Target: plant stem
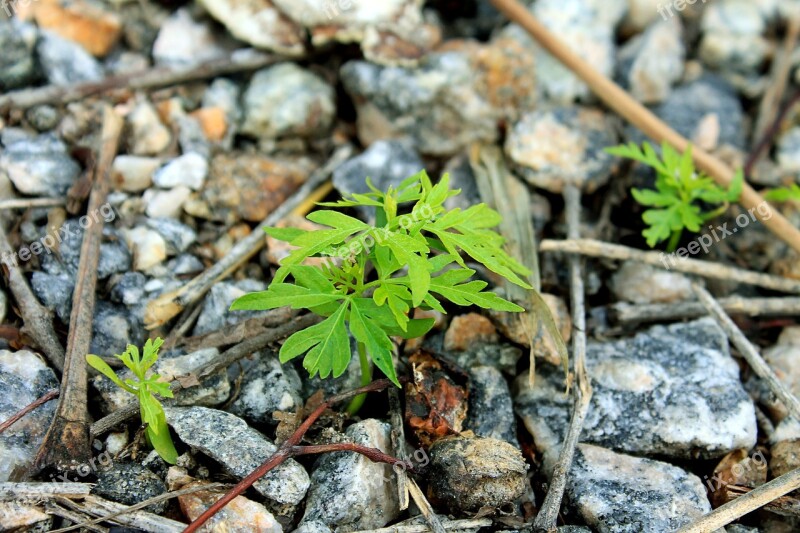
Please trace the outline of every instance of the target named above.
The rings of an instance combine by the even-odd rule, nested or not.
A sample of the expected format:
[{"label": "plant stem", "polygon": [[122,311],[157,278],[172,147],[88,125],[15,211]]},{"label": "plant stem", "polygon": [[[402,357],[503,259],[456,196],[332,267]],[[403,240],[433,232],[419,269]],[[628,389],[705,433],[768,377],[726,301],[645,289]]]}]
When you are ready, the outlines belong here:
[{"label": "plant stem", "polygon": [[[358,342],[357,347],[361,369],[361,387],[369,385],[372,380],[372,367],[366,355],[366,346],[362,343]],[[358,413],[366,398],[366,394],[360,394],[352,399],[347,408],[348,413],[352,416]]]},{"label": "plant stem", "polygon": [[671,253],[675,251],[680,241],[682,234],[682,230],[673,231],[670,240],[668,244],[667,251]]}]

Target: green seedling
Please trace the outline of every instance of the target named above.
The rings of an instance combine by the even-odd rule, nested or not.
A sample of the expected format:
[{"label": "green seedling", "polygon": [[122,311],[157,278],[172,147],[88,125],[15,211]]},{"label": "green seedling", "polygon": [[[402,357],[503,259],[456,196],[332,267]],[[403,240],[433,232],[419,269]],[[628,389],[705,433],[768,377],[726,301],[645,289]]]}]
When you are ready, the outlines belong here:
[{"label": "green seedling", "polygon": [[[282,262],[268,290],[244,295],[233,303],[231,310],[263,310],[289,306],[295,309],[306,309],[325,318],[322,322],[291,335],[280,349],[279,357],[282,364],[305,353],[303,364],[311,376],[338,377],[344,373],[352,359],[348,332],[356,339],[363,385],[372,380],[370,359],[395,385],[400,386],[392,358],[394,346],[390,337],[415,338],[424,335],[433,325],[433,319],[414,319],[413,309],[418,308],[445,312],[442,302],[520,313],[523,308],[485,290],[487,282],[471,279],[476,272],[465,265],[462,253],[513,283],[527,289],[532,288],[521,277],[531,273],[503,250],[503,237],[491,229],[501,223],[501,215],[483,203],[468,208],[447,210],[442,206],[446,199],[461,192],[450,188],[447,174],[434,186],[424,170],[385,192],[379,191],[367,180],[371,193],[352,195],[338,202],[318,204],[323,206],[345,208],[366,206],[375,209],[375,225],[333,210],[319,210],[307,215],[308,220],[328,227],[317,232],[291,228],[267,228],[267,233],[296,247]],[[307,257],[331,257],[320,267],[303,265]],[[357,411],[361,404],[357,400],[349,406],[351,412]]]},{"label": "green seedling", "polygon": [[[650,208],[643,213],[642,219],[648,226],[642,233],[650,247],[654,248],[658,243],[668,240],[668,251],[674,251],[680,241],[683,231],[699,232],[702,226],[708,221],[724,213],[728,208],[730,203],[739,200],[743,185],[743,173],[739,169],[727,190],[719,186],[708,176],[701,171],[696,170],[692,157],[691,146],[681,155],[665,142],[662,146],[662,157],[659,158],[654,148],[645,141],[640,149],[635,143],[606,148],[606,153],[638,161],[653,168],[657,173],[655,189],[631,189],[632,195],[639,204]],[[701,203],[719,207],[707,211]]]},{"label": "green seedling", "polygon": [[800,202],[800,186],[793,184],[789,187],[783,187],[770,190],[764,194],[764,198],[769,201],[779,202],[786,202],[791,201],[796,202]]},{"label": "green seedling", "polygon": [[165,398],[172,398],[173,394],[168,383],[161,381],[159,374],[151,373],[148,377],[148,371],[158,359],[158,352],[164,341],[160,337],[154,340],[147,340],[143,348],[143,354],[141,358],[138,349],[135,345],[128,345],[126,351],[120,355],[116,355],[135,376],[137,380],[129,379],[121,380],[106,362],[96,355],[87,355],[86,359],[88,364],[113,382],[121,388],[137,397],[139,401],[141,418],[146,427],[146,433],[147,439],[162,459],[170,464],[175,464],[177,459],[177,452],[173,444],[162,405],[155,396],[155,394]]}]

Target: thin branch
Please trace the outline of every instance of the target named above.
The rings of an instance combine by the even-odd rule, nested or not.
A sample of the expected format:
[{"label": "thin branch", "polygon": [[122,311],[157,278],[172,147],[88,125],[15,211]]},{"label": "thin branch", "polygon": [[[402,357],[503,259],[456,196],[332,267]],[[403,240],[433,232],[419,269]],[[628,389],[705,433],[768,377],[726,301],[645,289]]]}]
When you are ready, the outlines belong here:
[{"label": "thin branch", "polygon": [[422,514],[430,529],[434,533],[443,533],[447,530],[444,525],[436,513],[420,488],[413,478],[408,478],[408,490],[417,506]]},{"label": "thin branch", "polygon": [[276,452],[257,468],[235,486],[222,498],[216,502],[186,528],[183,533],[193,533],[231,501],[250,487],[259,479],[294,455],[293,451],[297,448],[304,435],[324,412],[331,406],[364,393],[381,391],[394,385],[388,379],[382,379],[360,388],[334,396],[319,405],[304,421],[287,440],[283,442]]},{"label": "thin branch", "polygon": [[[574,368],[577,383],[573,390],[574,399],[572,417],[560,451],[558,461],[552,474],[549,488],[541,509],[534,522],[534,530],[552,532],[557,530],[557,520],[567,480],[582,427],[588,411],[592,395],[592,389],[585,363],[586,352],[585,297],[581,264],[581,258],[573,255],[569,258],[571,299],[573,328],[572,345]],[[581,196],[579,191],[574,185],[566,185],[564,193],[566,204],[566,214],[568,225],[568,235],[570,239],[578,239],[580,235]]]},{"label": "thin branch", "polygon": [[[487,528],[492,526],[492,520],[487,518],[481,518],[477,519],[449,520],[442,520],[442,525],[444,530],[467,531],[479,530],[483,528]],[[406,524],[398,524],[384,528],[358,531],[353,533],[428,533],[432,531],[427,525],[418,523],[408,523]],[[408,522],[418,521],[418,518],[412,518]]]},{"label": "thin branch", "polygon": [[10,199],[0,200],[0,210],[19,209],[24,209],[40,207],[51,207],[64,206],[65,202],[63,198],[31,198],[27,199],[23,198]]},{"label": "thin branch", "polygon": [[543,240],[540,246],[541,252],[557,252],[578,254],[594,257],[622,260],[631,260],[640,262],[670,270],[716,279],[722,279],[761,287],[787,293],[800,293],[800,281],[746,270],[728,266],[713,262],[697,260],[689,258],[677,259],[673,265],[667,255],[662,252],[650,252],[590,239],[572,239],[568,240]]},{"label": "thin branch", "polygon": [[[139,510],[134,511],[122,504],[101,498],[95,495],[91,494],[85,497],[83,501],[79,503],[66,498],[57,498],[57,502],[69,508],[86,514],[103,517],[115,514],[114,518],[109,520],[115,523],[152,532],[165,533],[180,533],[185,524],[153,513]],[[69,528],[74,529],[75,525]]]},{"label": "thin branch", "polygon": [[757,350],[725,312],[709,292],[693,282],[692,287],[695,293],[708,311],[725,332],[728,338],[738,349],[756,374],[765,381],[771,391],[785,406],[796,420],[800,420],[800,402],[778,378]]},{"label": "thin branch", "polygon": [[54,329],[52,312],[38,301],[16,259],[17,252],[12,249],[3,224],[0,220],[0,259],[8,287],[14,296],[24,323],[24,329],[42,350],[48,361],[59,373],[63,372],[64,362],[64,350]]},{"label": "thin branch", "polygon": [[239,242],[217,263],[179,289],[162,295],[148,303],[145,312],[145,324],[149,330],[163,325],[181,312],[188,306],[196,302],[218,281],[230,275],[251,257],[258,253],[265,244],[265,228],[272,226],[291,213],[309,198],[315,196],[314,192],[324,184],[334,169],[350,157],[353,150],[352,146],[346,145],[337,149],[327,164],[316,171],[309,178],[297,191],[263,221],[246,237]]},{"label": "thin branch", "polygon": [[357,453],[362,455],[374,462],[385,463],[391,465],[401,465],[412,472],[415,472],[413,464],[384,453],[375,448],[371,448],[348,442],[320,445],[293,446],[289,451],[290,457],[335,452],[347,451]]},{"label": "thin branch", "polygon": [[[79,512],[69,510],[62,506],[52,502],[48,502],[45,506],[45,510],[49,514],[55,515],[69,520],[74,523],[82,523],[86,524],[87,515]],[[99,533],[109,533],[109,528],[95,525],[84,525],[85,529]]]},{"label": "thin branch", "polygon": [[[60,397],[52,423],[39,449],[34,465],[40,469],[51,464],[59,469],[87,462],[91,455],[89,447],[89,423],[87,405],[87,366],[85,357],[89,350],[93,329],[94,307],[98,265],[104,220],[100,218],[84,231],[76,280]],[[107,104],[103,113],[103,122],[94,181],[88,205],[88,212],[98,212],[105,203],[110,186],[110,176],[112,164],[116,155],[124,120]]]},{"label": "thin branch", "polygon": [[[188,377],[193,377],[197,379],[187,379],[182,384],[181,380],[184,376],[175,379],[170,383],[173,393],[198,385],[203,379],[216,373],[226,368],[237,361],[293,333],[316,323],[321,318],[309,314],[283,324],[258,336],[250,338],[222,353],[212,361],[191,369]],[[134,402],[130,405],[117,410],[94,423],[90,426],[90,437],[94,438],[103,434],[119,424],[139,414],[138,404]]]},{"label": "thin branch", "polygon": [[2,482],[0,485],[0,501],[7,501],[31,499],[35,499],[39,500],[56,497],[56,496],[70,498],[82,498],[89,494],[94,485],[89,483],[78,483],[72,482],[68,483],[58,482]]},{"label": "thin branch", "polygon": [[0,425],[0,434],[2,433],[20,419],[43,404],[59,396],[60,392],[58,389],[53,389],[20,410]]},{"label": "thin branch", "polygon": [[681,528],[677,533],[712,533],[739,518],[751,512],[760,508],[800,487],[800,469],[796,469],[773,480],[730,502],[723,505],[692,523]]},{"label": "thin branch", "polygon": [[[568,45],[539,22],[527,8],[517,0],[491,0],[491,3],[511,20],[521,26],[546,50],[584,81],[589,87],[606,105],[658,143],[666,142],[680,152],[685,152],[691,143],[635,99],[623,89],[570,49]],[[735,173],[725,162],[697,147],[693,147],[692,152],[694,162],[720,185],[726,188],[733,181]],[[800,253],[800,229],[795,227],[775,209],[770,209],[771,216],[768,220],[759,213],[760,221],[777,236]],[[746,209],[755,209],[762,205],[769,205],[749,184],[745,183],[739,201]]]},{"label": "thin branch", "polygon": [[[619,302],[609,306],[614,320],[624,324],[635,324],[647,322],[677,320],[704,316],[708,313],[702,303],[694,301],[684,301],[671,304],[632,304],[625,302]],[[795,316],[800,315],[800,297],[768,298],[748,298],[737,296],[718,299],[719,304],[727,313],[753,317],[764,316]]]},{"label": "thin branch", "polygon": [[0,96],[0,113],[4,113],[12,109],[24,110],[42,104],[61,105],[118,89],[139,90],[154,89],[242,72],[256,70],[282,60],[280,56],[265,54],[251,49],[237,50],[229,57],[204,62],[192,67],[175,69],[167,68],[156,68],[108,78],[95,82],[82,83],[66,86],[47,86],[11,92]]}]

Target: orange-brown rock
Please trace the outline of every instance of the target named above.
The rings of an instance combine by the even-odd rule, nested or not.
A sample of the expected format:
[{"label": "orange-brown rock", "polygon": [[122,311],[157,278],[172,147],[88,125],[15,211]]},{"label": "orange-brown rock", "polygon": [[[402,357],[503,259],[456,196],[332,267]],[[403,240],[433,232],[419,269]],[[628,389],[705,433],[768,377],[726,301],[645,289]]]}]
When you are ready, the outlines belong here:
[{"label": "orange-brown rock", "polygon": [[[242,496],[237,496],[214,516],[207,521],[198,531],[208,533],[215,532],[238,533],[282,533],[282,527],[264,506]],[[193,521],[224,495],[219,492],[202,491],[177,497],[179,504],[186,517]]]},{"label": "orange-brown rock", "polygon": [[453,318],[444,338],[444,348],[448,350],[465,351],[478,344],[487,343],[496,343],[499,339],[495,327],[489,319],[477,313],[470,313]]},{"label": "orange-brown rock", "polygon": [[203,131],[205,137],[212,142],[220,142],[224,137],[228,130],[227,118],[224,110],[219,107],[209,107],[198,109],[189,115],[198,121]]},{"label": "orange-brown rock", "polygon": [[33,18],[40,28],[46,29],[62,37],[73,41],[79,44],[95,57],[102,57],[107,55],[118,41],[121,35],[122,27],[120,19],[114,14],[103,9],[100,5],[82,0],[38,0],[29,4],[30,8],[24,15]]}]

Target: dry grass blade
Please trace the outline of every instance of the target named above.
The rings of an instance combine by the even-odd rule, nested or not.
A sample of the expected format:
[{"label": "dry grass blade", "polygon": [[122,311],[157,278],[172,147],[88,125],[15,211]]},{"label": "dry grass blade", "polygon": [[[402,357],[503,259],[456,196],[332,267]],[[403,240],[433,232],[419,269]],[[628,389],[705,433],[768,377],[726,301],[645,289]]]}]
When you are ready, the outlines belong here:
[{"label": "dry grass blade", "polygon": [[[547,29],[517,0],[492,0],[492,4],[513,21],[523,28],[546,50],[584,81],[589,87],[605,104],[658,143],[666,142],[678,151],[685,152],[690,142],[636,100],[622,88],[597,70],[585,60],[570,50],[566,43]],[[734,178],[734,171],[721,160],[697,147],[693,147],[692,153],[695,163],[720,185],[726,188]],[[760,218],[763,224],[795,250],[800,252],[800,231],[776,210],[771,208],[773,215],[770,219]],[[739,202],[747,209],[754,209],[761,205],[768,205],[766,201],[751,187],[745,182]]]}]

